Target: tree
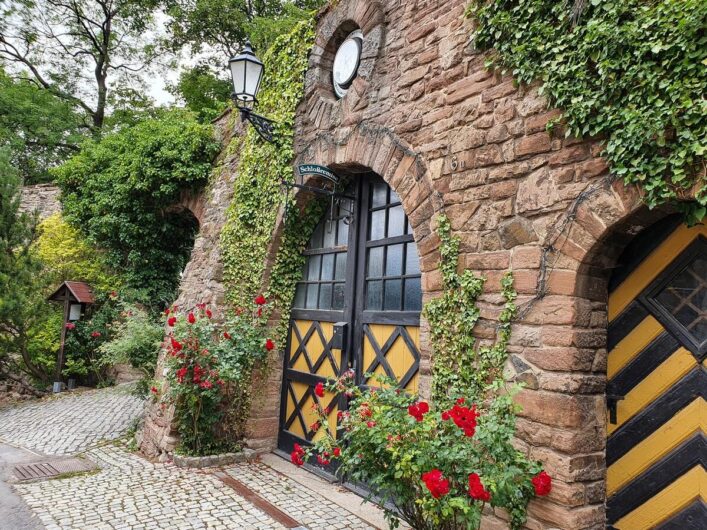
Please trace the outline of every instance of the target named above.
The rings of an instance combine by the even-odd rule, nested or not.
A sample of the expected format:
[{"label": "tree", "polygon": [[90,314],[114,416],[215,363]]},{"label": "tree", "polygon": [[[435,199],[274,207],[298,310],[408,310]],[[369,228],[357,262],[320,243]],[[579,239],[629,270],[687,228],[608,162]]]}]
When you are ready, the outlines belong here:
[{"label": "tree", "polygon": [[112,88],[137,84],[136,74],[152,64],[156,58],[156,47],[145,42],[145,35],[149,32],[157,0],[0,0],[0,59],[19,77],[67,102],[83,112],[85,119],[84,126],[96,133],[103,128]]},{"label": "tree", "polygon": [[204,121],[208,121],[217,117],[226,107],[232,88],[231,84],[228,80],[220,79],[214,75],[206,64],[200,64],[192,68],[184,70],[181,74],[177,84],[168,88],[172,93],[183,101],[188,109],[194,112]]},{"label": "tree", "polygon": [[183,192],[196,192],[206,184],[218,146],[211,126],[199,123],[191,112],[175,110],[163,112],[159,118],[146,119],[133,126],[126,126],[97,140],[87,141],[79,153],[54,171],[63,193],[64,214],[69,222],[83,230],[94,244],[105,250],[106,262],[116,270],[121,271],[126,288],[143,291],[142,301],[153,307],[163,307],[172,301],[177,284],[192,247],[198,224],[195,218],[177,207]]},{"label": "tree", "polygon": [[38,88],[34,83],[21,79],[13,79],[0,66],[0,148],[5,148],[10,162],[17,170],[24,183],[35,183],[49,180],[49,170],[78,150],[78,145],[83,137],[81,129],[81,117],[74,112],[72,105],[46,90]]},{"label": "tree", "polygon": [[38,379],[42,380],[46,378],[46,372],[32,361],[28,347],[29,343],[28,331],[34,321],[42,315],[37,306],[43,300],[36,287],[36,282],[42,267],[32,250],[35,221],[20,211],[20,178],[12,167],[7,149],[0,151],[0,376],[11,377],[19,371],[25,372]]}]

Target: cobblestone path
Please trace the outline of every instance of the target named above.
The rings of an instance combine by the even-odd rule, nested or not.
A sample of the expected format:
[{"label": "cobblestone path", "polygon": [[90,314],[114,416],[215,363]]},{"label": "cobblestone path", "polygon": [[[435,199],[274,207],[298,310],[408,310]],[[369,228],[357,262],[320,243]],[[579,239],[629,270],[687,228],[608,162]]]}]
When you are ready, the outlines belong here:
[{"label": "cobblestone path", "polygon": [[63,394],[57,397],[14,407],[0,409],[0,440],[48,455],[66,455],[78,453],[94,445],[99,441],[115,439],[120,436],[141,416],[144,409],[144,401],[130,393],[131,386],[118,386],[105,389],[69,394]]},{"label": "cobblestone path", "polygon": [[[143,402],[129,394],[128,389],[119,387],[63,396],[46,401],[0,410],[0,442],[9,443],[49,455],[79,454],[97,464],[101,469],[94,473],[24,484],[15,484],[14,488],[47,530],[154,530],[158,529],[277,530],[286,528],[245,499],[208,470],[183,470],[171,464],[152,463],[128,451],[121,442],[105,441],[120,437],[143,412]],[[373,528],[343,508],[262,463],[229,466],[224,471],[294,519],[306,530],[333,529],[366,529]],[[0,530],[14,530],[4,527],[0,512]]]}]

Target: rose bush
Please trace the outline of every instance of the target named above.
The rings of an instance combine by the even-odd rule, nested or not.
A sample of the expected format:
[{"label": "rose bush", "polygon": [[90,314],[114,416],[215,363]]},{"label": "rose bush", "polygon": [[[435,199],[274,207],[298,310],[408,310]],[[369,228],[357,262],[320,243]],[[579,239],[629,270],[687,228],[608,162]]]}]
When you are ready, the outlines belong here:
[{"label": "rose bush", "polygon": [[355,385],[352,371],[325,387],[328,392],[349,396],[348,409],[337,414],[337,437],[331,435],[328,411],[317,405],[319,431],[324,433],[312,447],[295,447],[290,459],[297,465],[302,465],[310,458],[321,464],[337,463],[339,472],[351,480],[365,484],[384,508],[391,527],[397,527],[400,518],[417,530],[479,528],[484,504],[504,508],[511,516],[511,528],[520,528],[524,522],[527,502],[535,496],[548,494],[551,488],[551,480],[538,463],[530,460],[511,445],[514,432],[514,406],[510,396],[502,395],[486,403],[470,404],[461,396],[450,406],[430,404],[395,387],[394,381],[379,378],[380,389],[363,390]]},{"label": "rose bush", "polygon": [[264,311],[267,306],[265,299],[258,297],[250,310],[238,309],[222,323],[215,322],[211,311],[204,304],[185,314],[179,314],[177,307],[165,310],[169,332],[165,341],[168,390],[163,396],[157,388],[152,393],[165,404],[170,403],[175,406],[175,420],[180,437],[180,451],[193,455],[204,455],[234,449],[239,441],[238,436],[223,424],[234,420],[228,416],[230,411],[243,409],[243,401],[247,396],[253,370],[259,362],[263,362],[274,345],[267,336],[266,321]]}]

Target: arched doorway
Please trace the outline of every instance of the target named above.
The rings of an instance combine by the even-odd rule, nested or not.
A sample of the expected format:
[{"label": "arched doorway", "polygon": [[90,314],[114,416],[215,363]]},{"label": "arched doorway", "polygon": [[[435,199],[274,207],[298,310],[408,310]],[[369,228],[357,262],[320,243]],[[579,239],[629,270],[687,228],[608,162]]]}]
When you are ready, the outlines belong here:
[{"label": "arched doorway", "polygon": [[707,348],[707,226],[687,228],[678,216],[668,218],[645,230],[626,248],[610,281],[607,379],[607,402],[609,409],[607,432],[607,520],[609,528],[620,530],[636,530],[652,528],[689,530],[707,528],[707,471],[707,440],[704,433],[707,420],[707,374],[705,367]]},{"label": "arched doorway", "polygon": [[366,374],[386,375],[397,380],[401,386],[411,391],[417,391],[420,354],[419,324],[422,305],[421,274],[418,254],[411,227],[398,196],[378,175],[368,174],[354,180],[348,192],[356,198],[348,207],[355,212],[352,222],[340,215],[330,222],[328,211],[315,230],[305,251],[306,263],[295,295],[283,371],[278,448],[289,453],[295,443],[306,444],[322,434],[311,428],[315,420],[312,404],[316,402],[330,409],[330,423],[335,430],[337,411],[346,408],[346,401],[329,394],[320,399],[313,392],[315,384],[337,377],[350,368],[355,371],[357,384],[364,386],[370,382]]}]

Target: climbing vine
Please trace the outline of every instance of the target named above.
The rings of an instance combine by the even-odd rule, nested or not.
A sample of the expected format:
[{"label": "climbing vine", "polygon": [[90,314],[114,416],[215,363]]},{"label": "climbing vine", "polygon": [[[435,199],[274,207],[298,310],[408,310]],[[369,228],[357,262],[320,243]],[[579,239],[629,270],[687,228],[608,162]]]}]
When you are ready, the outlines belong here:
[{"label": "climbing vine", "polygon": [[614,175],[642,189],[644,202],[653,207],[695,194],[696,202],[682,204],[692,222],[703,219],[707,210],[707,187],[705,183],[705,155],[707,132],[707,103],[704,97],[707,75],[705,60],[707,5],[703,0],[676,0],[604,2],[597,0],[562,2],[550,0],[473,0],[467,13],[477,21],[473,40],[480,48],[494,48],[498,52],[488,61],[510,69],[517,80],[524,83],[543,82],[540,91],[546,95],[550,104],[563,110],[563,119],[567,135],[605,137],[604,154]]},{"label": "climbing vine", "polygon": [[510,336],[512,321],[517,312],[515,301],[517,294],[513,287],[513,273],[507,272],[500,281],[505,305],[499,316],[498,340],[492,345],[481,345],[477,347],[474,331],[480,317],[480,310],[477,303],[487,280],[468,269],[458,273],[459,239],[451,235],[451,223],[444,214],[438,218],[438,233],[441,241],[440,248],[441,259],[440,266],[443,283],[443,292],[441,296],[431,301],[425,306],[424,313],[430,325],[431,341],[435,350],[432,389],[433,399],[443,403],[463,396],[474,401],[483,401],[490,390],[496,389],[497,383],[503,381],[503,369],[508,356],[507,347]]},{"label": "climbing vine", "polygon": [[[236,138],[230,149],[240,149],[240,162],[236,179],[233,199],[229,208],[227,221],[221,235],[224,266],[224,278],[229,303],[243,308],[261,291],[266,255],[282,200],[281,180],[293,180],[292,161],[294,157],[293,138],[295,111],[303,92],[304,75],[308,64],[308,53],[314,43],[314,31],[311,22],[301,22],[291,33],[278,38],[262,59],[268,68],[259,100],[259,111],[276,121],[276,144],[263,142],[251,126],[243,138]],[[270,295],[282,305],[292,299],[287,292],[295,283],[284,275],[300,273],[289,265],[297,261],[290,255],[299,249],[301,232],[293,239],[294,229],[287,230],[277,258],[277,264]],[[290,308],[284,304],[278,308]]]}]

